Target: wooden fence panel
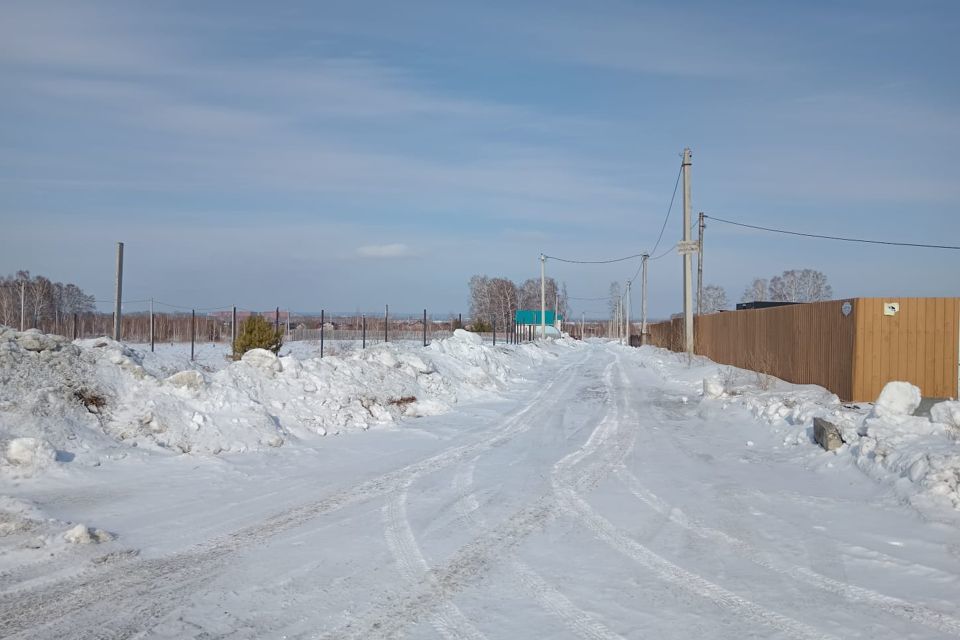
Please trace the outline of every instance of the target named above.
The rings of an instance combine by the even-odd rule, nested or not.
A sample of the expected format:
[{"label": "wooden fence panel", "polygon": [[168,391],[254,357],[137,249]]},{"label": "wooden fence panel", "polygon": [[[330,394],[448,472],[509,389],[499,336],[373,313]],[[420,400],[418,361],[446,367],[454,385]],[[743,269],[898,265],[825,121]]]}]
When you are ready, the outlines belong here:
[{"label": "wooden fence panel", "polygon": [[[928,397],[958,397],[958,362],[960,358],[960,298],[872,298],[856,300],[856,312],[863,329],[858,331],[854,365],[854,400],[874,400],[885,383],[892,380],[905,380],[920,387],[922,394]],[[884,310],[887,303],[899,303],[899,311],[892,315],[885,315]]]},{"label": "wooden fence panel", "polygon": [[[958,397],[960,350],[960,298],[862,298],[706,315],[695,319],[696,352],[719,363],[766,372],[790,382],[818,384],[829,389],[845,400],[873,401],[889,380],[905,380],[918,386],[926,397]],[[675,350],[682,349],[682,319],[650,325],[651,344]],[[885,316],[885,304],[899,303],[899,312]],[[845,302],[853,308],[849,314],[843,313]]]},{"label": "wooden fence panel", "polygon": [[[832,390],[844,399],[851,398],[853,391],[852,369],[856,314],[843,315],[844,300],[798,305],[712,314],[698,317],[695,321],[697,353],[720,363],[764,372],[794,383],[820,385]],[[682,319],[650,325],[651,341],[655,345],[678,350],[682,342]]]}]

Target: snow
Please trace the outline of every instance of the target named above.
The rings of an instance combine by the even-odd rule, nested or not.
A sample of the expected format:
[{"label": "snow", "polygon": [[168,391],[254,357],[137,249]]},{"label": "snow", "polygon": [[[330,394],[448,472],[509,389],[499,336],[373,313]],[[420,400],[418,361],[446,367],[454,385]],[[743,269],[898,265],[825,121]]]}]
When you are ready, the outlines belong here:
[{"label": "snow", "polygon": [[960,402],[954,401],[945,401],[933,405],[930,410],[931,421],[942,424],[950,428],[955,432],[951,435],[957,436],[960,435]]},{"label": "snow", "polygon": [[84,524],[79,524],[69,529],[63,536],[66,541],[73,544],[95,544],[112,540],[113,536],[109,533],[100,529],[94,529],[89,527]]},{"label": "snow", "polygon": [[[0,433],[11,437],[0,473],[23,475],[41,472],[60,450],[78,464],[100,465],[105,460],[132,455],[130,449],[207,455],[261,450],[281,446],[286,442],[396,423],[402,417],[441,414],[465,399],[482,397],[510,383],[503,351],[485,347],[477,335],[462,331],[425,349],[387,343],[320,359],[316,345],[300,345],[282,350],[280,356],[258,348],[245,353],[239,362],[229,362],[223,349],[218,359],[207,353],[205,364],[191,363],[184,352],[160,355],[102,338],[69,344],[61,337],[4,329],[0,344],[3,384],[0,390]],[[89,398],[102,398],[103,407],[90,406]],[[540,357],[534,350],[526,350],[532,362]]]},{"label": "snow", "polygon": [[[76,342],[0,329],[0,613],[6,638],[116,637],[507,638],[511,637],[660,638],[716,637],[845,638],[960,637],[957,479],[960,475],[956,401],[933,406],[930,419],[913,415],[915,392],[902,384],[892,385],[874,405],[850,406],[820,387],[796,385],[649,347],[634,349],[603,341],[550,340],[533,344],[490,346],[465,331],[433,344],[334,345],[336,354],[320,360],[317,344],[297,343],[230,361],[223,346],[201,345],[194,363],[182,346],[158,345],[157,352],[104,339]],[[838,425],[846,444],[827,453],[811,441],[812,420],[819,415]]]},{"label": "snow", "polygon": [[921,393],[919,388],[907,382],[897,381],[891,381],[886,384],[882,390],[873,407],[872,416],[895,420],[903,416],[911,416],[921,403]]}]

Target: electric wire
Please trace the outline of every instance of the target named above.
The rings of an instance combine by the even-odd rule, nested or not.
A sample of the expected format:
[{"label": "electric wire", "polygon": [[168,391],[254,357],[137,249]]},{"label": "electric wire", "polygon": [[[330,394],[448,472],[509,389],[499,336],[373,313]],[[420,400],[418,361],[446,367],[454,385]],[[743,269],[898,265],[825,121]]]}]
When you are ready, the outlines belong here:
[{"label": "electric wire", "polygon": [[604,260],[577,260],[561,258],[544,254],[544,257],[553,260],[560,262],[576,264],[608,264],[626,261],[641,257],[646,254],[641,253],[620,258]]},{"label": "electric wire", "polygon": [[773,228],[732,221],[712,216],[705,215],[704,217],[726,224],[747,228],[769,232],[805,237],[850,242],[896,246],[902,246],[920,248],[927,248],[951,250],[960,250],[960,246],[888,241],[846,237],[808,233]]}]

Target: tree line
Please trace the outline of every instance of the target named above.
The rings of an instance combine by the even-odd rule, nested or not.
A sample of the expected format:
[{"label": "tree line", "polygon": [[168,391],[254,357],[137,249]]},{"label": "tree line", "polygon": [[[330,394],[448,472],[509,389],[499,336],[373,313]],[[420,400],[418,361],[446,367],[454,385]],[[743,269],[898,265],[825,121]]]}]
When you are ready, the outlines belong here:
[{"label": "tree line", "polygon": [[95,309],[95,297],[85,293],[77,284],[54,282],[41,275],[32,276],[28,271],[19,271],[13,275],[4,277],[0,276],[0,324],[12,327],[19,328],[21,319],[21,294],[26,328],[38,328],[47,332],[60,332],[66,320],[76,314],[92,313]]},{"label": "tree line", "polygon": [[[541,309],[541,280],[530,278],[519,285],[508,278],[500,277],[491,278],[485,275],[475,275],[469,280],[471,328],[476,331],[488,331],[495,319],[498,331],[507,329],[514,320],[516,311],[521,309],[536,310]],[[567,320],[568,300],[566,285],[562,283],[558,284],[554,278],[547,277],[545,281],[546,299],[546,309],[555,310]]]}]

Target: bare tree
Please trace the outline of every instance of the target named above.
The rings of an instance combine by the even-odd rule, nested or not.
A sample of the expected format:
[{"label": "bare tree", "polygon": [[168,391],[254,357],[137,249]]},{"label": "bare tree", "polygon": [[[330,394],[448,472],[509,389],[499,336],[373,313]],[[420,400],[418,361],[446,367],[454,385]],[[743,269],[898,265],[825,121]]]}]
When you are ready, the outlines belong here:
[{"label": "bare tree", "polygon": [[470,294],[470,317],[476,319],[489,317],[491,308],[490,295],[490,278],[484,275],[475,275],[470,278],[469,284]]},{"label": "bare tree", "polygon": [[519,292],[517,286],[511,280],[501,277],[490,280],[488,286],[488,296],[490,303],[489,317],[494,318],[498,327],[505,331],[513,319],[519,303]]},{"label": "bare tree", "polygon": [[[528,279],[519,286],[508,278],[490,278],[484,275],[475,275],[469,280],[470,296],[470,315],[473,320],[490,324],[495,318],[498,330],[508,330],[518,309],[528,309],[539,310],[541,303],[541,284],[539,279]],[[556,307],[559,314],[565,318],[568,304],[565,284],[559,284],[552,278],[547,278],[545,284],[547,309],[552,310]]]},{"label": "bare tree", "polygon": [[27,271],[18,271],[16,275],[0,279],[0,323],[19,328],[21,286],[25,295],[25,306],[30,327],[35,327],[47,331],[60,331],[66,315],[90,313],[95,310],[95,300],[93,296],[85,294],[78,286],[71,284],[55,283],[42,276],[33,276]]},{"label": "bare tree", "polygon": [[[521,308],[539,310],[541,305],[541,283],[539,278],[525,280],[520,289],[520,302]],[[558,289],[558,284],[553,277],[547,277],[545,281],[545,306],[549,310],[559,307],[559,312],[563,314],[567,305],[566,292],[565,287]]]},{"label": "bare tree", "polygon": [[741,298],[741,302],[751,302],[768,300],[768,280],[761,278],[755,278],[751,284],[746,288]]},{"label": "bare tree", "polygon": [[619,282],[611,282],[609,289],[609,297],[610,295],[609,307],[611,319],[615,319],[617,316],[619,306],[619,302],[622,295],[621,286]]},{"label": "bare tree", "polygon": [[776,301],[799,302],[811,302],[828,300],[833,297],[832,287],[828,284],[826,275],[819,271],[808,269],[784,271],[782,275],[773,277],[770,281],[769,292],[770,300]]},{"label": "bare tree", "polygon": [[714,313],[726,308],[728,305],[727,293],[723,287],[716,285],[707,285],[703,287],[703,292],[701,302],[701,312],[704,314]]}]

